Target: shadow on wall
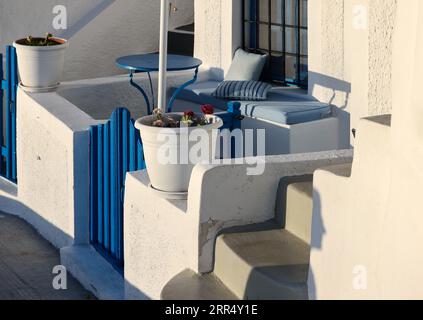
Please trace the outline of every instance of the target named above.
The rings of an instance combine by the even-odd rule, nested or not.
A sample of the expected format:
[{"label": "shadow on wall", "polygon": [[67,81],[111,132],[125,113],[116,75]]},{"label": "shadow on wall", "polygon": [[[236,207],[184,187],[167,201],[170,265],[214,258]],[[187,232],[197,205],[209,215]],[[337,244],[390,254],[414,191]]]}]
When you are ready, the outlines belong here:
[{"label": "shadow on wall", "polygon": [[315,72],[309,71],[309,79],[311,79],[309,82],[309,92],[313,93],[316,87],[322,87],[328,89],[332,92],[332,96],[329,101],[325,101],[333,106],[336,97],[338,92],[345,94],[345,100],[343,106],[338,106],[336,107],[342,110],[348,108],[349,97],[351,93],[351,83],[329,76]]},{"label": "shadow on wall", "polygon": [[70,39],[91,22],[111,5],[117,0],[104,0],[101,2],[78,21],[69,28],[59,35],[59,37],[67,39]]},{"label": "shadow on wall", "polygon": [[[313,192],[313,216],[312,227],[311,242],[310,251],[321,251],[323,246],[323,241],[326,231],[324,224],[323,218],[321,214],[321,196],[315,189]],[[309,300],[317,300],[317,295],[316,284],[312,267],[309,264],[308,283],[308,294]]]},{"label": "shadow on wall", "polygon": [[[309,92],[311,96],[317,87],[324,88],[332,92],[332,95],[328,101],[322,101],[331,105],[337,118],[339,119],[340,123],[338,135],[340,140],[339,149],[347,149],[352,147],[350,142],[351,120],[350,112],[346,110],[349,106],[349,99],[352,91],[352,87],[351,83],[340,79],[311,71],[309,71]],[[345,96],[344,102],[339,106],[334,104],[338,94],[341,94]]]}]

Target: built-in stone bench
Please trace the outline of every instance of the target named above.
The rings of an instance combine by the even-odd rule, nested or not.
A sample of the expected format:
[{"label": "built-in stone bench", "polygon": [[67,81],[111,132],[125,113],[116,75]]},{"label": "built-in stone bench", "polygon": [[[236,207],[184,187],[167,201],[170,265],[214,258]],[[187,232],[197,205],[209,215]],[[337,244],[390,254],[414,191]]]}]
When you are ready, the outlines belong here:
[{"label": "built-in stone bench", "polygon": [[[267,101],[239,101],[241,114],[246,118],[242,121],[242,129],[266,129],[266,155],[312,152],[341,149],[350,147],[342,144],[339,138],[339,121],[333,113],[333,108],[328,104],[317,101],[300,89],[284,87],[275,87],[270,90]],[[200,81],[182,90],[174,107],[174,111],[184,111],[189,109],[200,113],[200,104],[211,104],[219,111],[226,111],[228,101],[216,98],[212,94],[221,82],[209,79],[205,81]]]}]

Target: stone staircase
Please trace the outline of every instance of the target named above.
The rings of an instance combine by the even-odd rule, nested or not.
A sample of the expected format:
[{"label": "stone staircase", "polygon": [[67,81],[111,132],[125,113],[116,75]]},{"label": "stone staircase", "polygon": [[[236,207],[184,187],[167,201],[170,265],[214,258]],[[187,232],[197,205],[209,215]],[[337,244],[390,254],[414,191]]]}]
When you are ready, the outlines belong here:
[{"label": "stone staircase", "polygon": [[312,209],[312,176],[282,179],[279,188],[275,219],[262,224],[236,228],[227,230],[217,238],[215,249],[215,266],[212,274],[198,275],[190,270],[186,270],[172,278],[162,291],[161,298],[165,300],[193,300],[210,299],[214,300],[241,299],[307,299],[307,280],[309,264]]}]

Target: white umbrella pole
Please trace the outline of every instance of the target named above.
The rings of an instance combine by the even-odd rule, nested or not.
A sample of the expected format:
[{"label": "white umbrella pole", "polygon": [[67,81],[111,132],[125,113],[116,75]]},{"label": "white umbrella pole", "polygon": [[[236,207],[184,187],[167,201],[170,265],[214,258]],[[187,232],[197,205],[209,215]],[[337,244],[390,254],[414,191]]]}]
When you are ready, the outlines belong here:
[{"label": "white umbrella pole", "polygon": [[160,30],[160,36],[159,69],[158,96],[158,107],[164,112],[166,112],[166,106],[167,102],[166,91],[167,85],[166,80],[167,62],[168,40],[169,9],[169,0],[161,0],[161,7]]}]

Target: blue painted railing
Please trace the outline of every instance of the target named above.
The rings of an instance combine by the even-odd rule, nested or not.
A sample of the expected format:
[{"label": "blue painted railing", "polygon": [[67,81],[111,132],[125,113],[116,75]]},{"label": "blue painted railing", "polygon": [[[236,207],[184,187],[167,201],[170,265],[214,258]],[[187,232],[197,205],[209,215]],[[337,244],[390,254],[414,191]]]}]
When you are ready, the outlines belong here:
[{"label": "blue painted railing", "polygon": [[[16,49],[11,46],[6,46],[6,59],[5,70],[3,70],[3,55],[0,53],[0,78],[1,82],[0,99],[0,132],[3,138],[3,142],[1,148],[0,175],[15,183],[17,182],[16,149],[16,108],[17,98],[18,76]],[[3,165],[3,158],[5,161],[5,168]],[[7,127],[3,130],[4,125]],[[6,108],[4,113],[4,107]]]},{"label": "blue painted railing", "polygon": [[241,115],[240,107],[240,103],[238,102],[229,102],[227,106],[227,111],[225,112],[221,112],[214,114],[219,117],[223,120],[224,124],[223,127],[220,128],[221,130],[226,129],[232,130],[241,128],[241,122],[243,117]]},{"label": "blue painted railing", "polygon": [[90,173],[91,177],[90,190],[90,242],[115,265],[119,270],[123,270],[123,218],[123,201],[126,172],[144,169],[145,165],[139,131],[134,127],[134,123],[127,109],[121,108],[114,111],[109,121],[104,124],[91,127],[91,142]]},{"label": "blue painted railing", "polygon": [[[123,225],[124,214],[123,207],[125,180],[126,173],[145,169],[142,144],[139,132],[134,126],[134,122],[131,118],[128,109],[121,108],[114,111],[111,118],[107,123],[91,127],[90,158],[90,243],[122,273],[124,262]],[[216,114],[224,120],[223,129],[233,130],[240,127],[240,118],[239,103],[229,103],[227,112],[223,112]]]}]

